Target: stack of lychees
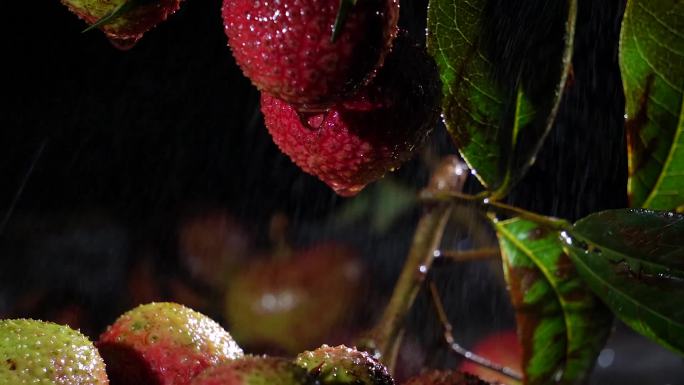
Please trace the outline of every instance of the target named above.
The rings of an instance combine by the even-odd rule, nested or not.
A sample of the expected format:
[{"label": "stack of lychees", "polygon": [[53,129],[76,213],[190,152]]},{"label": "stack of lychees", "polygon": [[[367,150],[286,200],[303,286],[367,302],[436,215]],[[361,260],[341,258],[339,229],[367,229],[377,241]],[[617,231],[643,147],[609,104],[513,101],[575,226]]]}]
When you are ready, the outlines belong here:
[{"label": "stack of lychees", "polygon": [[223,0],[223,16],[226,34],[235,59],[245,74],[262,93],[261,103],[266,125],[275,142],[300,168],[324,181],[340,195],[349,196],[356,194],[366,185],[398,167],[411,157],[438,119],[441,92],[437,70],[433,60],[419,47],[398,32],[399,0],[340,1],[336,0],[285,0],[279,1]]},{"label": "stack of lychees", "polygon": [[[80,333],[65,326],[34,320],[0,320],[0,383],[10,385],[34,383],[61,385],[315,385],[395,385],[394,381],[386,367],[367,353],[343,346],[331,347],[324,345],[317,349],[301,353],[292,360],[278,357],[244,355],[242,350],[225,330],[214,321],[198,312],[175,303],[150,303],[131,310],[120,317],[103,333],[95,345]],[[450,372],[420,376],[408,381],[408,385],[485,385],[474,377]]]}]

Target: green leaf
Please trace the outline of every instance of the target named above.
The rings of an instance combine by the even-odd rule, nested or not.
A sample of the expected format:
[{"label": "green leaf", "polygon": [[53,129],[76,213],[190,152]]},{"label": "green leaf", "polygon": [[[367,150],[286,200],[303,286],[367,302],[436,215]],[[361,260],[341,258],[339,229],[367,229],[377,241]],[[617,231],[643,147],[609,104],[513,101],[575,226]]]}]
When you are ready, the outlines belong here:
[{"label": "green leaf", "polygon": [[591,291],[587,289],[570,260],[563,250],[558,231],[552,231],[532,222],[516,218],[495,224],[501,248],[505,275],[517,319],[518,332],[523,348],[523,369],[526,384],[580,384],[592,368],[596,358],[607,338],[612,324],[612,317],[609,311]]},{"label": "green leaf", "polygon": [[121,3],[116,6],[110,11],[103,16],[94,23],[86,28],[80,32],[84,33],[97,28],[114,23],[118,19],[135,8],[140,6],[153,4],[161,0],[129,0]]},{"label": "green leaf", "polygon": [[443,86],[443,114],[447,128],[463,156],[482,184],[497,198],[503,197],[524,174],[532,163],[552,126],[565,85],[571,61],[576,11],[576,0],[553,2],[539,0],[522,2],[501,0],[430,0],[428,14],[428,50],[437,62]]},{"label": "green leaf", "polygon": [[680,1],[662,0],[628,0],[621,31],[619,58],[626,100],[626,129],[629,160],[629,172],[628,191],[631,206],[667,210],[673,210],[684,203],[684,3]]},{"label": "green leaf", "polygon": [[591,288],[613,311],[624,322],[638,332],[675,351],[684,354],[684,215],[668,212],[661,212],[642,209],[620,209],[593,214],[577,222],[571,231],[562,233],[565,241],[564,247],[569,253],[579,272]]},{"label": "green leaf", "polygon": [[358,0],[340,0],[338,12],[334,23],[332,32],[331,37],[331,42],[335,42],[341,33],[344,26],[349,13],[353,8],[356,4]]}]

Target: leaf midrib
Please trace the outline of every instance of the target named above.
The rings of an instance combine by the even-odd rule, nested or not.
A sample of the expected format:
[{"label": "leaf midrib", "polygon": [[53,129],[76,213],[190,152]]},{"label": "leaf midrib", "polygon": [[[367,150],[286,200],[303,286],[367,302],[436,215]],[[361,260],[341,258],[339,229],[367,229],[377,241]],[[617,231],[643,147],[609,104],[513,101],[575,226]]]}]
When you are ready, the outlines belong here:
[{"label": "leaf midrib", "polygon": [[644,202],[642,207],[648,207],[652,200],[658,195],[657,193],[664,178],[668,175],[667,171],[673,159],[674,155],[678,148],[678,142],[684,130],[684,97],[682,97],[681,105],[680,109],[679,120],[668,156],[662,167],[662,172],[660,172],[657,180],[654,186]]}]

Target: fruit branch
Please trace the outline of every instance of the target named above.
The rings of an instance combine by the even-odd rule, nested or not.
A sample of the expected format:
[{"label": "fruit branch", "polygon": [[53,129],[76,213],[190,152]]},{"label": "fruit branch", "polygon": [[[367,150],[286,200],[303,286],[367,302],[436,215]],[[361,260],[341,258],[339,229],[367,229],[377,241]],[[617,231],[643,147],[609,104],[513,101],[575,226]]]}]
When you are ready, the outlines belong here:
[{"label": "fruit branch", "polygon": [[450,191],[435,191],[427,189],[420,192],[420,199],[425,202],[451,202],[478,207],[485,212],[492,213],[525,219],[558,231],[571,231],[571,225],[564,219],[549,217],[525,210],[518,207],[503,203],[484,197]]},{"label": "fruit branch", "polygon": [[496,247],[487,247],[483,248],[470,250],[440,250],[436,252],[436,256],[455,262],[464,262],[482,260],[496,259],[500,258],[500,250]]},{"label": "fruit branch", "polygon": [[366,343],[366,347],[374,350],[379,359],[389,368],[393,370],[402,337],[405,317],[411,308],[431,266],[453,206],[451,202],[437,202],[437,203],[427,208],[418,224],[408,256],[389,302],[380,320],[372,330]]},{"label": "fruit branch", "polygon": [[495,371],[513,379],[520,381],[523,379],[521,374],[510,368],[495,363],[488,359],[478,355],[460,346],[454,339],[452,332],[453,327],[449,321],[438,291],[434,282],[430,282],[430,290],[432,299],[434,306],[444,330],[444,338],[451,350],[464,358],[488,369]]}]

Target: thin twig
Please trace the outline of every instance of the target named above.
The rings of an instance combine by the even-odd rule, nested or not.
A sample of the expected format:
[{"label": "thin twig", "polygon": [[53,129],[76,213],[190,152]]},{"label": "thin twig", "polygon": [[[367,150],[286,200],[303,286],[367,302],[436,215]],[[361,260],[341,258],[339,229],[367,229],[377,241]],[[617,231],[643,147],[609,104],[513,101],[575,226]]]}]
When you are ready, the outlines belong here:
[{"label": "thin twig", "polygon": [[518,207],[510,205],[483,197],[456,192],[423,190],[420,194],[420,199],[426,201],[449,201],[476,206],[487,212],[491,212],[512,217],[519,217],[559,231],[569,231],[571,227],[567,220],[542,215],[522,209]]},{"label": "thin twig", "polygon": [[454,339],[452,332],[453,327],[449,321],[439,294],[434,282],[430,282],[430,288],[432,300],[439,318],[444,330],[444,338],[452,351],[468,360],[473,362],[486,368],[495,371],[513,379],[520,381],[522,380],[522,375],[513,369],[494,363],[490,360],[474,353],[460,346]]},{"label": "thin twig", "polygon": [[405,318],[411,308],[418,293],[433,262],[435,251],[439,246],[445,227],[452,209],[453,204],[449,202],[442,202],[432,207],[428,208],[419,222],[414,237],[411,248],[390,300],[383,313],[382,317],[359,345],[374,352],[392,372],[395,364],[399,346],[402,338]]},{"label": "thin twig", "polygon": [[9,221],[20,198],[25,188],[29,179],[33,172],[35,167],[39,160],[46,146],[48,140],[49,139],[45,138],[40,145],[36,151],[28,168],[20,184],[0,225],[0,234],[3,234],[6,226]]},{"label": "thin twig", "polygon": [[484,248],[469,250],[442,250],[435,252],[436,256],[458,262],[476,261],[481,260],[500,259],[500,250],[496,247],[486,247]]}]

